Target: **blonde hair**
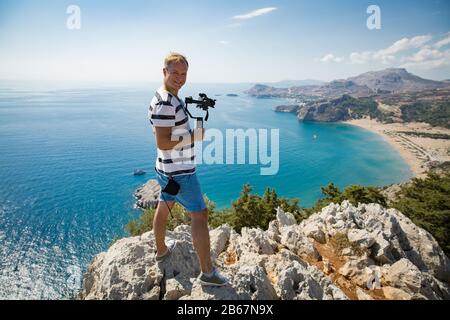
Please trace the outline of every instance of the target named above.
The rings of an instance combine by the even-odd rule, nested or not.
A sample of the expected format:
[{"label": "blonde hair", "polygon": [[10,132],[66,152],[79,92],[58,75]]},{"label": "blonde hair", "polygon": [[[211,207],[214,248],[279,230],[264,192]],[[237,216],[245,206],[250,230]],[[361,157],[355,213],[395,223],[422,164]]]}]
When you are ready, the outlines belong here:
[{"label": "blonde hair", "polygon": [[182,55],[178,53],[174,52],[170,52],[168,56],[167,55],[164,61],[164,67],[167,69],[172,63],[177,62],[182,62],[186,64],[189,68],[189,65],[187,59]]}]

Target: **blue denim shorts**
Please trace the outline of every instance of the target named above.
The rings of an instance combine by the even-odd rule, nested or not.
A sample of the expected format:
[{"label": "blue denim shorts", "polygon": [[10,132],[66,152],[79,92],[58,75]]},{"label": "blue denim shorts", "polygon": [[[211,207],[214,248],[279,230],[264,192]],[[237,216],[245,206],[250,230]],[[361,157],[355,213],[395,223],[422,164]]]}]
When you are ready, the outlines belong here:
[{"label": "blue denim shorts", "polygon": [[[180,185],[180,189],[178,194],[174,196],[163,192],[160,193],[159,201],[171,202],[175,201],[181,204],[189,213],[201,211],[207,208],[203,198],[203,196],[199,182],[196,173],[191,174],[176,176],[172,178]],[[157,180],[162,190],[167,185],[169,178],[166,176],[156,171]]]}]

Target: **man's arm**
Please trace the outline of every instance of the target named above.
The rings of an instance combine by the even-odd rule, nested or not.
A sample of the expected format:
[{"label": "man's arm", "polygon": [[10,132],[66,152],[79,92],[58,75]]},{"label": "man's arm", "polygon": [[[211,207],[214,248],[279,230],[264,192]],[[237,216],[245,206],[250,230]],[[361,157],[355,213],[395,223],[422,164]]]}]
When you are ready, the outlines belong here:
[{"label": "man's arm", "polygon": [[188,133],[177,138],[179,139],[172,140],[172,127],[155,127],[155,135],[157,147],[162,150],[171,150],[177,147],[181,148],[181,147],[192,144],[195,141],[202,141],[204,137],[204,128],[199,129],[195,129],[192,133]]}]

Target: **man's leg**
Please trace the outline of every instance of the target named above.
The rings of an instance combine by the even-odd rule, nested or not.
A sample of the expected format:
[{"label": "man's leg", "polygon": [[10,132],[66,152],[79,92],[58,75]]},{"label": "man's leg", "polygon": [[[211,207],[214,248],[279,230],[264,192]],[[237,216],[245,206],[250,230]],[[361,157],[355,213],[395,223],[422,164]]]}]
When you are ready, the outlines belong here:
[{"label": "man's leg", "polygon": [[193,242],[195,248],[199,259],[200,265],[202,272],[207,273],[212,272],[212,267],[210,251],[210,241],[208,225],[208,209],[203,210],[198,212],[191,212],[191,230]]},{"label": "man's leg", "polygon": [[165,243],[166,227],[169,211],[167,205],[172,209],[174,205],[173,201],[167,203],[160,201],[155,212],[153,223],[153,229],[156,245],[157,251],[157,255],[160,256],[166,252],[167,248]]}]

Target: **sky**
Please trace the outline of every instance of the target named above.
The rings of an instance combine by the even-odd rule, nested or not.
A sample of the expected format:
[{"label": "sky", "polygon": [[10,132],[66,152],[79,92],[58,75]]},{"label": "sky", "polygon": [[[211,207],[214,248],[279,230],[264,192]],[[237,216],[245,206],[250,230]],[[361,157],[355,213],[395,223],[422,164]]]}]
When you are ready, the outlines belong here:
[{"label": "sky", "polygon": [[[299,0],[295,1],[239,0],[147,1],[135,0],[121,1],[91,0],[0,0],[0,80],[25,80],[127,82],[161,81],[164,57],[171,51],[180,52],[188,58],[190,66],[188,77],[189,82],[239,83],[244,82],[274,82],[284,80],[314,79],[328,81],[350,77],[364,72],[394,67],[402,67],[419,76],[437,80],[450,79],[450,0]],[[379,6],[380,29],[368,29],[367,20],[372,18],[374,11],[367,12],[369,5]],[[71,6],[78,8],[80,12],[72,11]]]}]

